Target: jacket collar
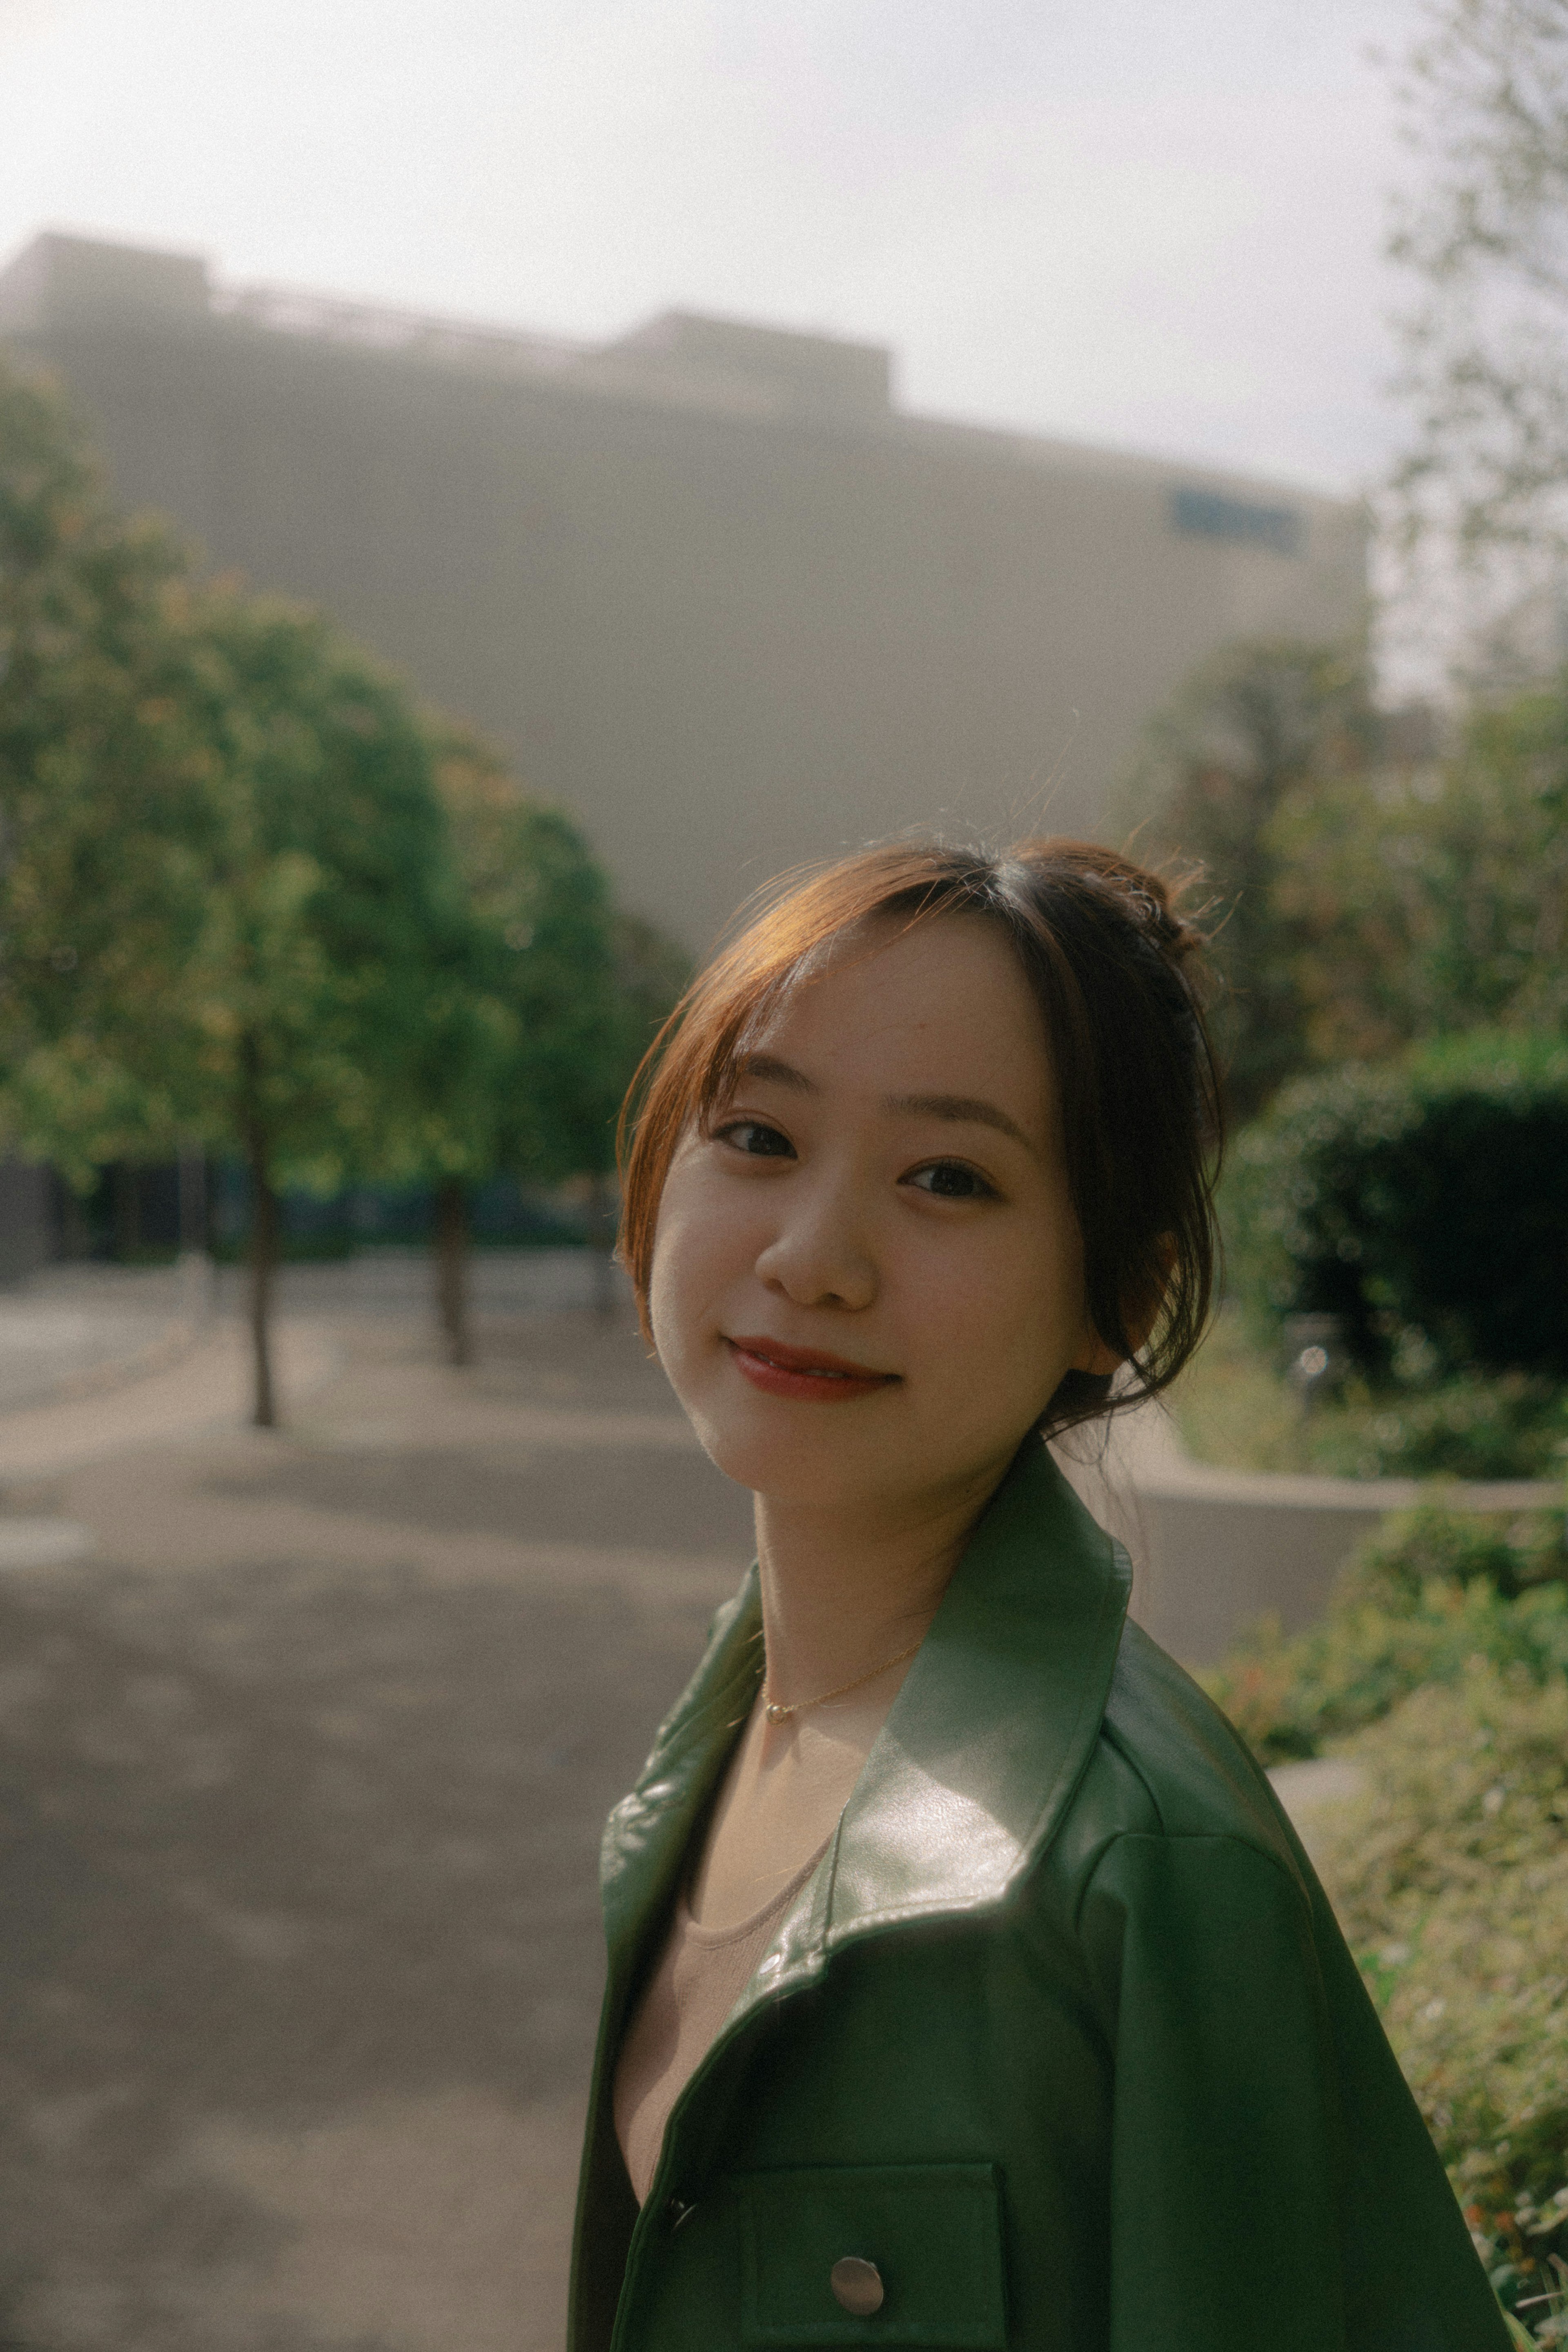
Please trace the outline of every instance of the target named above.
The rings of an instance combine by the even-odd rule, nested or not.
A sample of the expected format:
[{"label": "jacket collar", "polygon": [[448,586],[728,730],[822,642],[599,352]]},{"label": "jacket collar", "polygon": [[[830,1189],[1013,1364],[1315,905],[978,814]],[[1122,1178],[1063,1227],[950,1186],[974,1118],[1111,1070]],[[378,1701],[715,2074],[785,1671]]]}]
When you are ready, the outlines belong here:
[{"label": "jacket collar", "polygon": [[[864,1767],[823,1861],[786,1914],[741,2006],[815,1975],[830,1952],[850,1938],[899,1921],[974,1910],[999,1902],[1051,1840],[1090,1757],[1100,1727],[1126,1611],[1132,1576],[1125,1553],[1091,1518],[1040,1443],[1029,1440],[981,1517]],[[755,1567],[720,1619],[696,1676],[663,1727],[642,1780],[612,1817],[605,1841],[604,1895],[613,1977],[628,1971],[674,1886],[691,1833],[718,1779],[761,1676],[760,1607]]]}]

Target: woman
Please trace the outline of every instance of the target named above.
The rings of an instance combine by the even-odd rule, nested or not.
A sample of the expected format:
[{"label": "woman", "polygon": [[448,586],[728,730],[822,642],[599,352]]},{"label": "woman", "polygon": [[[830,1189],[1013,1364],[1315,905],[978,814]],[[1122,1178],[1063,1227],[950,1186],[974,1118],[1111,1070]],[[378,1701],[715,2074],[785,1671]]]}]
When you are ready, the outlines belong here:
[{"label": "woman", "polygon": [[672,1024],[640,1105],[628,1166],[623,1248],[659,1357],[711,1458],[755,1494],[758,1559],[606,1835],[603,1882],[611,1962],[580,2200],[571,2352],[729,2352],[729,2347],[874,2344],[1091,2352],[1500,2352],[1509,2339],[1446,2179],[1302,1852],[1246,1750],[1191,1682],[1127,1619],[1128,1561],[1075,1500],[1042,1441],[1166,1386],[1197,1342],[1209,1301],[1215,1088],[1193,978],[1197,942],[1156,879],[1095,846],[1042,841],[995,860],[917,844],[865,853],[785,892],[697,982]]}]

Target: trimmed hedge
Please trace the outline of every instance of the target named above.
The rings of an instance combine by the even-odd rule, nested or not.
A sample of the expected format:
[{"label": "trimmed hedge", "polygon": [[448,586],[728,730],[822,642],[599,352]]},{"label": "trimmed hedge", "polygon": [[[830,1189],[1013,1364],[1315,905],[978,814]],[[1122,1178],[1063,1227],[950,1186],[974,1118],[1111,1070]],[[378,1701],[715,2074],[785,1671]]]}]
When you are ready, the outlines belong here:
[{"label": "trimmed hedge", "polygon": [[1553,1036],[1476,1032],[1417,1049],[1396,1066],[1346,1066],[1287,1087],[1265,1118],[1239,1137],[1225,1200],[1233,1276],[1253,1318],[1275,1325],[1291,1314],[1327,1312],[1342,1318],[1348,1352],[1369,1374],[1420,1382],[1477,1367],[1568,1379],[1568,1042]]}]

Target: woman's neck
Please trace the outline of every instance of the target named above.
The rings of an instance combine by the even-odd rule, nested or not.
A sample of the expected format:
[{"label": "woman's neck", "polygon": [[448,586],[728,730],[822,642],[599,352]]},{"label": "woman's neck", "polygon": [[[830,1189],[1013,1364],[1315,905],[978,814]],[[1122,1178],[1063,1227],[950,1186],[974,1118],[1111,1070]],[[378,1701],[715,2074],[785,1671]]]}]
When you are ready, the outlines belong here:
[{"label": "woman's neck", "polygon": [[768,1689],[773,1697],[794,1706],[871,1672],[919,1640],[934,1617],[973,1525],[999,1480],[998,1474],[977,1479],[964,1491],[935,1501],[927,1496],[904,1512],[870,1511],[852,1516],[756,1496],[756,1518]]}]

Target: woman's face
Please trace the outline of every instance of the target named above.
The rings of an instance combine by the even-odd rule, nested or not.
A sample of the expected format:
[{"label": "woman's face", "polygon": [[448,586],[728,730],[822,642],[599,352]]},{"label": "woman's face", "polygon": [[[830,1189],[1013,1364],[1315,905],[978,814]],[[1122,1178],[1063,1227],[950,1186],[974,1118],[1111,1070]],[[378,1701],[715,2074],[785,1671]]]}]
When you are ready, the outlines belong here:
[{"label": "woman's face", "polygon": [[779,1502],[833,1508],[933,1507],[988,1494],[1069,1369],[1110,1370],[1113,1362],[1086,1319],[1082,1241],[1069,1197],[1048,1039],[1040,1013],[1003,937],[982,918],[953,915],[901,930],[884,921],[841,944],[818,974],[792,990],[747,1057],[731,1097],[677,1148],[659,1208],[650,1311],[658,1354],[706,1451],[730,1477]]}]

